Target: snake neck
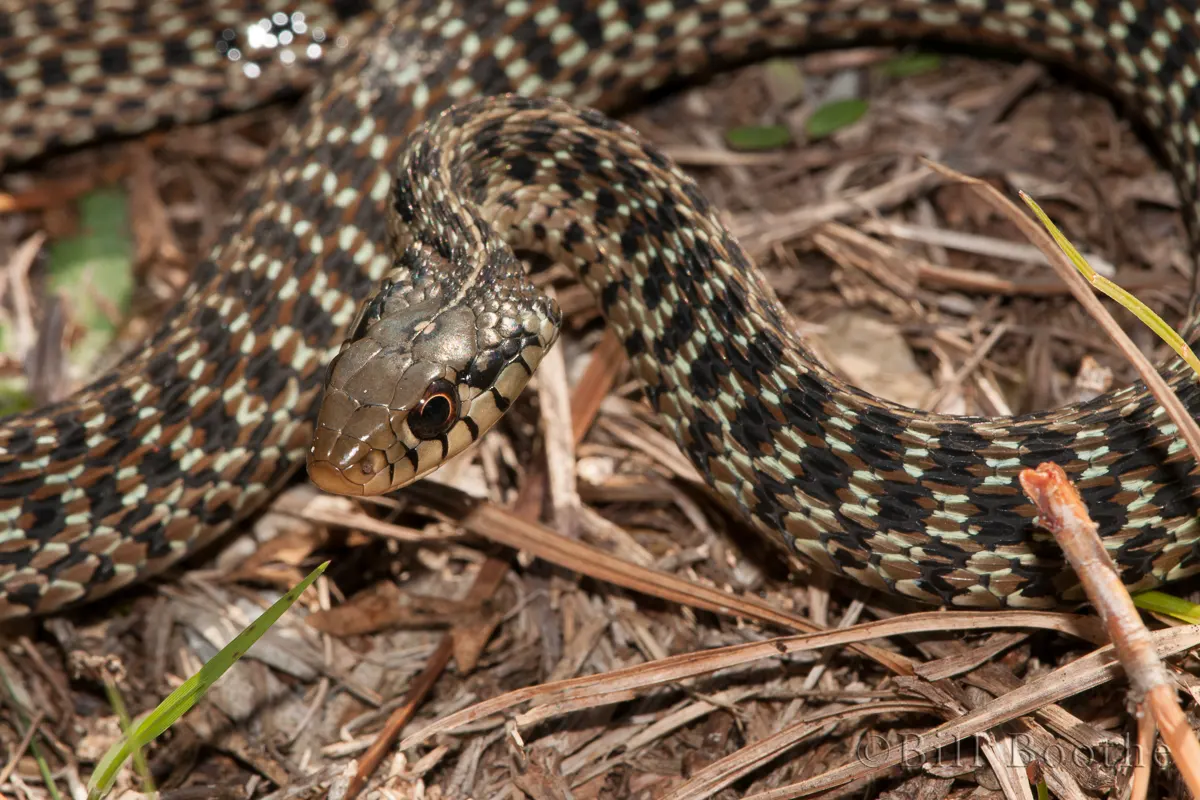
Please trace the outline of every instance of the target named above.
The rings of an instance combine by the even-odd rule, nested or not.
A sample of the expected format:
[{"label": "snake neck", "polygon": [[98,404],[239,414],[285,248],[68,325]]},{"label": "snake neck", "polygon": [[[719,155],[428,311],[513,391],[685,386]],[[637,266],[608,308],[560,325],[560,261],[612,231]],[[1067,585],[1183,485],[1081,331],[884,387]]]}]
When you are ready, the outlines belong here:
[{"label": "snake neck", "polygon": [[[630,129],[596,112],[576,110],[559,101],[513,97],[461,105],[416,132],[408,151],[424,155],[418,169],[405,161],[398,172],[406,221],[399,224],[398,241],[436,237],[473,254],[464,263],[512,263],[508,248],[538,251],[577,270],[624,346],[650,400],[701,474],[727,506],[810,559],[879,588],[957,605],[1057,605],[1072,580],[1052,539],[1032,525],[1036,514],[1015,481],[1020,469],[1044,461],[1057,461],[1079,480],[1116,547],[1152,536],[1161,548],[1151,560],[1125,562],[1154,582],[1150,567],[1183,560],[1192,549],[1189,465],[1169,421],[1143,386],[1134,386],[1082,406],[1007,418],[974,419],[926,414],[870,396],[834,377],[818,363],[790,328],[776,297],[690,178]],[[1122,445],[1123,464],[1139,476],[1139,487],[1176,483],[1189,487],[1164,517],[1149,521],[1130,518],[1112,468],[1115,452],[1092,444],[1117,431],[1131,438]],[[1170,368],[1186,404],[1200,409],[1200,392]]]},{"label": "snake neck", "polygon": [[364,304],[329,369],[308,464],[309,475],[322,489],[343,494],[374,495],[397,489],[429,474],[479,439],[503,416],[558,336],[561,315],[556,303],[536,289],[510,248],[493,234],[489,223],[464,202],[459,192],[463,169],[440,137],[417,134],[403,151],[390,194],[389,245],[396,258],[375,295]]},{"label": "snake neck", "polygon": [[[480,285],[495,280],[520,280],[511,274],[514,250],[540,253],[575,270],[598,299],[605,317],[623,342],[653,402],[667,415],[680,415],[679,382],[668,376],[686,373],[699,354],[682,346],[699,330],[737,351],[716,354],[730,363],[756,362],[758,371],[770,372],[780,365],[785,350],[803,351],[800,342],[786,333],[785,314],[765,282],[691,178],[629,128],[595,111],[578,109],[560,101],[511,96],[460,105],[415,133],[396,171],[394,240],[400,250],[415,245],[443,248],[446,261],[472,265],[440,276],[437,280]],[[530,298],[542,296],[527,283]],[[805,353],[795,363],[813,363]]]}]

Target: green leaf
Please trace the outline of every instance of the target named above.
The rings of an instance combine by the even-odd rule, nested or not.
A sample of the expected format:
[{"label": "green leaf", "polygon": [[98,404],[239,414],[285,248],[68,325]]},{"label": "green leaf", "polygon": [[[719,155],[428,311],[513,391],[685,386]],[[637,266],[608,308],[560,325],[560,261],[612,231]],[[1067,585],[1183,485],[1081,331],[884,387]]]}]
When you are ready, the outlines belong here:
[{"label": "green leaf", "polygon": [[805,126],[806,135],[812,140],[824,138],[855,123],[864,115],[868,108],[867,102],[861,99],[851,98],[827,103],[816,110],[808,119]]},{"label": "green leaf", "polygon": [[132,753],[146,746],[165,731],[200,700],[208,690],[282,615],[327,568],[328,560],[315,569],[299,584],[273,604],[192,676],[174,691],[151,712],[139,718],[134,728],[112,746],[98,764],[89,783],[88,800],[101,800],[111,788],[119,769]]},{"label": "green leaf", "polygon": [[90,192],[79,200],[81,232],[77,235],[52,242],[49,247],[47,267],[50,291],[64,293],[71,317],[86,330],[84,337],[72,350],[69,357],[73,364],[90,366],[111,340],[116,329],[110,314],[114,311],[123,316],[127,312],[134,287],[133,264],[133,245],[130,228],[127,198],[122,191],[111,187]]},{"label": "green leaf", "polygon": [[1200,605],[1194,604],[1171,595],[1155,591],[1147,591],[1133,596],[1134,605],[1141,609],[1177,618],[1189,624],[1200,624]]},{"label": "green leaf", "polygon": [[15,414],[29,410],[34,406],[33,401],[25,389],[25,380],[3,379],[0,382],[0,419]]},{"label": "green leaf", "polygon": [[738,127],[728,130],[725,135],[728,145],[735,150],[756,151],[776,149],[786,146],[791,140],[790,130],[784,125],[772,126],[746,126]]},{"label": "green leaf", "polygon": [[942,66],[942,57],[935,53],[910,52],[902,54],[879,65],[879,71],[888,77],[897,78],[911,77],[936,71]]}]

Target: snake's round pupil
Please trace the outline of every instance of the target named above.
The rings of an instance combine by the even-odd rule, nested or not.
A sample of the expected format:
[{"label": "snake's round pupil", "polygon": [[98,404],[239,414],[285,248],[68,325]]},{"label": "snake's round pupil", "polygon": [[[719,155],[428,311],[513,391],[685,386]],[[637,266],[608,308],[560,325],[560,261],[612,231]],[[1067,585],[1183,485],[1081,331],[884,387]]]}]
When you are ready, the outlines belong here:
[{"label": "snake's round pupil", "polygon": [[408,424],[413,434],[421,439],[431,439],[439,437],[447,431],[456,420],[456,394],[453,386],[445,380],[438,380],[431,384],[424,397],[408,416]]}]

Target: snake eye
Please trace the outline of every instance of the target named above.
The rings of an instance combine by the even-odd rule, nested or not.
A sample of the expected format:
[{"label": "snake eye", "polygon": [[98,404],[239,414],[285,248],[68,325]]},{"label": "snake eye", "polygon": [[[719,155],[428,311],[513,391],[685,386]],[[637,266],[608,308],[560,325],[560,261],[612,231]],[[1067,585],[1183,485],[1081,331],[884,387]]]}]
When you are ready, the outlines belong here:
[{"label": "snake eye", "polygon": [[423,440],[434,439],[444,434],[457,420],[457,394],[453,385],[444,379],[438,379],[431,383],[422,399],[408,415],[407,420],[409,428],[416,437]]}]

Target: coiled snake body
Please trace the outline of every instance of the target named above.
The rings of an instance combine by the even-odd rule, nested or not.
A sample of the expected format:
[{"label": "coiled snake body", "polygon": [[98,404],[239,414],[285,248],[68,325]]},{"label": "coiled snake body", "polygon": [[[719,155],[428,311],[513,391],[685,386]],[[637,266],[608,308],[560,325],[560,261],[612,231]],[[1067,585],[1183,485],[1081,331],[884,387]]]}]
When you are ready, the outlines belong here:
[{"label": "coiled snake body", "polygon": [[[1015,482],[1020,467],[1055,460],[1077,481],[1127,584],[1144,589],[1197,572],[1197,471],[1169,421],[1140,384],[1074,407],[1003,419],[967,419],[912,412],[849,387],[817,366],[785,323],[778,303],[689,180],[658,154],[600,115],[518,97],[467,103],[481,96],[563,97],[607,112],[681,78],[798,46],[872,38],[977,43],[1061,62],[1111,86],[1153,130],[1181,186],[1186,220],[1197,228],[1196,143],[1200,141],[1200,23],[1193,3],[1056,0],[569,0],[432,0],[401,4],[357,29],[347,13],[356,5],[260,4],[247,19],[220,0],[181,6],[138,0],[36,6],[0,0],[0,158],[11,164],[53,147],[249,104],[309,80],[301,63],[337,56],[241,200],[239,209],[161,330],[144,349],[67,401],[0,422],[0,618],[49,611],[104,594],[167,567],[261,505],[307,458],[314,481],[338,491],[372,492],[410,481],[475,439],[504,411],[556,334],[558,310],[531,291],[508,246],[536,247],[580,268],[678,441],[720,497],[761,529],[812,560],[871,586],[948,605],[1051,607],[1079,598],[1076,582]],[[1200,392],[1176,363],[1164,367],[1188,408],[1200,411]],[[319,427],[313,427],[326,369],[346,332],[352,335],[331,373]]]}]

